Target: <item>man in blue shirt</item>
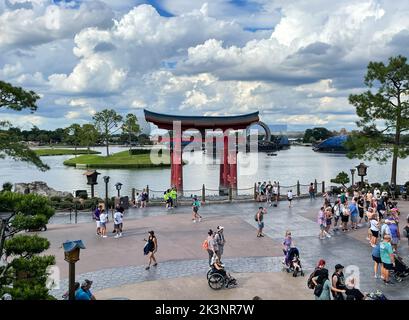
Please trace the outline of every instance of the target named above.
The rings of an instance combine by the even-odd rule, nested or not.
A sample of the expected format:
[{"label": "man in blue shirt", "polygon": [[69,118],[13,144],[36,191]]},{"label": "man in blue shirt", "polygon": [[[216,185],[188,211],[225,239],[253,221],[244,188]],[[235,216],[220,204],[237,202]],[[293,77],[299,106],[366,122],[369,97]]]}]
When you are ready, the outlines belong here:
[{"label": "man in blue shirt", "polygon": [[93,282],[87,279],[81,284],[81,286],[75,293],[75,300],[96,300],[95,296],[94,296],[90,290],[92,283]]},{"label": "man in blue shirt", "polygon": [[358,209],[357,204],[357,200],[355,197],[354,200],[349,204],[349,208],[351,219],[352,229],[357,229],[357,225],[359,212]]},{"label": "man in blue shirt", "polygon": [[100,234],[100,226],[101,228],[100,221],[100,215],[102,211],[102,205],[101,205],[99,206],[98,206],[94,212],[94,218],[96,221],[96,227],[97,227],[96,231],[96,235],[99,236]]}]

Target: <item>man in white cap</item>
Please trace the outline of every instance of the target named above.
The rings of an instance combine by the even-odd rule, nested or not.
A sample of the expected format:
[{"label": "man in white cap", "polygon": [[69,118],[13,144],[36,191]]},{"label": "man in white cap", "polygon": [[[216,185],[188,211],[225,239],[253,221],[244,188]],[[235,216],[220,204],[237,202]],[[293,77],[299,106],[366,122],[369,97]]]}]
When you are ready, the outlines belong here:
[{"label": "man in white cap", "polygon": [[223,226],[219,226],[218,225],[217,230],[215,237],[215,242],[217,243],[218,247],[218,251],[216,252],[220,262],[221,264],[221,258],[223,254],[224,250],[224,246],[226,242],[223,232],[224,228]]}]

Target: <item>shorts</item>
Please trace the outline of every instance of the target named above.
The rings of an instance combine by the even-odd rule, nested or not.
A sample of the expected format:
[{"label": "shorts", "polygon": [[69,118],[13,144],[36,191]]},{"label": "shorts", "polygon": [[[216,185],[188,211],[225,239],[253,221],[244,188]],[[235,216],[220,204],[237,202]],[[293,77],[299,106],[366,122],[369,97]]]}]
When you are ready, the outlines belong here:
[{"label": "shorts", "polygon": [[392,245],[399,245],[399,238],[396,238],[392,237],[391,242]]},{"label": "shorts", "polygon": [[379,231],[377,231],[371,230],[371,232],[373,236],[373,237],[378,238],[379,234]]},{"label": "shorts", "polygon": [[358,215],[351,215],[351,222],[353,223],[357,223],[358,221]]},{"label": "shorts", "polygon": [[362,219],[364,215],[364,211],[359,211],[359,217]]},{"label": "shorts", "polygon": [[345,215],[344,214],[341,218],[341,220],[342,222],[347,223],[349,220],[349,216]]},{"label": "shorts", "polygon": [[199,209],[197,209],[199,208],[195,206],[194,208],[193,206],[193,210],[196,214],[197,213]]},{"label": "shorts", "polygon": [[264,222],[260,222],[259,224],[258,222],[258,228],[260,229],[264,228]]},{"label": "shorts", "polygon": [[330,226],[332,223],[332,219],[326,219],[326,226]]},{"label": "shorts", "polygon": [[326,226],[324,224],[320,224],[320,228],[321,232],[323,230],[325,230]]},{"label": "shorts", "polygon": [[291,202],[292,200],[292,198],[288,198],[288,201]]},{"label": "shorts", "polygon": [[383,267],[387,270],[394,270],[393,264],[391,264],[383,263]]},{"label": "shorts", "polygon": [[106,228],[106,222],[100,222],[100,227],[102,228]]},{"label": "shorts", "polygon": [[379,264],[382,263],[382,262],[380,257],[376,257],[372,255],[372,257],[373,261]]},{"label": "shorts", "polygon": [[96,225],[98,229],[99,227],[100,229],[101,225],[100,221],[96,221]]},{"label": "shorts", "polygon": [[122,230],[122,228],[123,224],[121,223],[119,224],[114,224],[114,228],[117,229]]}]

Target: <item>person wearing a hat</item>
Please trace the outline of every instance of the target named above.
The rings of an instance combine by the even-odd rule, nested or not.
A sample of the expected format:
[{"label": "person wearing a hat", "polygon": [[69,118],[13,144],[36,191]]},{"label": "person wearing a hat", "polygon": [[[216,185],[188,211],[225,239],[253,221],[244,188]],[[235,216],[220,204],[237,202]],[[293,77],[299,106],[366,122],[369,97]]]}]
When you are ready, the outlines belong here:
[{"label": "person wearing a hat", "polygon": [[345,280],[343,272],[344,266],[338,263],[335,267],[335,271],[332,276],[332,287],[338,289],[337,291],[333,290],[332,291],[333,296],[334,300],[344,300],[344,298],[342,290],[345,290],[346,288]]},{"label": "person wearing a hat", "polygon": [[75,292],[75,300],[96,300],[95,296],[92,293],[90,289],[92,285],[93,282],[87,279],[85,279],[82,283],[80,288]]},{"label": "person wearing a hat", "polygon": [[221,257],[222,257],[224,250],[224,246],[226,242],[223,232],[224,228],[223,226],[217,226],[217,231],[215,235],[215,241],[217,244],[218,248],[217,255],[220,261],[221,264],[222,262]]}]

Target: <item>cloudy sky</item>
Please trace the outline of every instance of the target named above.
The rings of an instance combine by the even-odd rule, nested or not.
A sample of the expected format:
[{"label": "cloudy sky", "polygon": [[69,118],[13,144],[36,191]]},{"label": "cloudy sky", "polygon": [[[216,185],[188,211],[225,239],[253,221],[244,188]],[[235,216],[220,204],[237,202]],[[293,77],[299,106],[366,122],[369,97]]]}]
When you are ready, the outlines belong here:
[{"label": "cloudy sky", "polygon": [[287,124],[289,130],[299,130],[314,126],[324,126],[331,129],[354,128],[355,110],[347,101],[348,94],[364,91],[363,79],[368,61],[386,61],[389,56],[401,54],[409,57],[409,1],[347,0],[330,1],[320,0],[151,0],[86,0],[0,0],[0,79],[39,92],[42,97],[36,114],[1,112],[0,116],[22,127],[34,125],[48,129],[66,126],[73,122],[82,123],[89,121],[95,112],[110,107],[123,114],[131,112],[141,115],[143,108],[158,112],[187,115],[230,115],[260,111],[262,120],[270,124]]}]

